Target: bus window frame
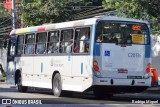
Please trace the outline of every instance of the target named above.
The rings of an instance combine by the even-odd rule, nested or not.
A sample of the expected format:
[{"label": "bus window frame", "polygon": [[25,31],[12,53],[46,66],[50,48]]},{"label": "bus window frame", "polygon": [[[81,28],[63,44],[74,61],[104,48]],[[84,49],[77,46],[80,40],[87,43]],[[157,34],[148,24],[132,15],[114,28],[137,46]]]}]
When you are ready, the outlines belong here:
[{"label": "bus window frame", "polygon": [[[45,55],[48,56],[46,55],[51,56],[53,55],[58,56],[73,55],[90,55],[91,51],[91,46],[93,41],[92,40],[93,37],[92,36],[93,25],[90,25],[86,26],[80,26],[74,27],[64,28],[49,30],[44,31],[40,32],[33,32],[18,34],[17,37],[18,39],[18,35],[24,35],[23,42],[23,54],[19,55],[17,55],[17,54],[16,52],[16,56],[41,56]],[[60,41],[62,34],[61,36],[62,30],[71,30],[69,29],[73,30],[73,35],[72,39],[73,39],[72,41],[73,43],[71,51],[71,53],[60,53],[60,45],[58,48],[58,53],[48,53],[49,43],[50,43],[49,40],[49,33],[51,32],[58,31],[59,37],[59,39],[58,43],[60,44],[61,41]],[[89,34],[90,32],[89,39],[90,40],[85,40],[83,41],[88,41],[89,43],[89,52],[85,53],[74,53],[74,49],[73,51],[75,40],[75,35],[76,31],[75,30],[79,28],[89,28]],[[45,54],[38,54],[36,53],[37,45],[37,34],[39,33],[43,33],[41,32],[46,32],[47,34],[46,42],[45,43],[46,47],[46,51]],[[29,35],[30,34],[34,34],[34,43],[28,43],[29,44],[33,44],[34,46],[34,53],[32,54],[25,54],[25,49],[27,44],[27,35]],[[18,43],[16,43],[16,49],[18,49]],[[15,40],[18,41],[18,40],[19,39]]]},{"label": "bus window frame", "polygon": [[[48,35],[48,31],[43,31],[41,32],[36,32],[35,35],[35,47],[34,54],[37,55],[42,55],[47,54],[47,47]],[[43,54],[38,54],[37,51],[37,45],[40,44],[45,44],[45,50]],[[41,33],[46,33],[46,38],[45,42],[39,42],[38,44],[38,34],[40,34]]]},{"label": "bus window frame", "polygon": [[98,42],[96,41],[97,37],[96,33],[97,35],[97,26],[100,21],[104,22],[115,23],[124,23],[128,24],[126,23],[131,24],[139,24],[147,26],[146,27],[147,32],[148,30],[147,34],[148,36],[148,40],[149,40],[147,44],[141,44],[133,43],[129,44],[125,43],[107,43],[108,44],[113,44],[120,45],[124,44],[129,46],[134,45],[150,45],[150,41],[151,43],[150,38],[150,31],[149,27],[146,23],[142,22],[126,21],[122,21],[116,20],[117,21],[113,20],[99,20],[97,24],[96,22],[95,31],[94,37],[95,36],[94,42],[97,43],[105,43],[107,42]]},{"label": "bus window frame", "polygon": [[[73,32],[75,32],[75,28],[73,27],[70,28],[67,28],[59,29],[60,33],[59,31],[60,35],[59,33],[59,45],[60,43],[59,47],[59,51],[58,55],[69,55],[73,54],[73,47],[74,39],[73,41],[75,33]],[[61,42],[71,42],[68,40],[61,41],[62,31],[66,31],[64,30],[72,30],[72,40],[71,38],[72,42],[72,46],[71,51],[70,53],[62,52],[60,52],[60,48]]]},{"label": "bus window frame", "polygon": [[[31,56],[35,55],[35,50],[36,40],[36,36],[37,32],[33,32],[24,34],[25,35],[25,39],[24,42],[25,40],[24,45],[24,56]],[[34,48],[33,54],[26,54],[25,51],[26,45],[28,45],[27,40],[27,35],[29,35],[30,34],[34,34],[34,43],[29,43],[29,46],[31,44],[35,45],[33,46]]]},{"label": "bus window frame", "polygon": [[[93,25],[88,25],[90,26],[83,26],[75,27],[74,30],[74,35],[73,44],[74,42],[73,47],[75,47],[75,41],[82,41],[80,40],[75,40],[75,37],[76,29],[87,28],[89,28],[89,34],[90,32],[89,39],[90,40],[81,40],[84,41],[88,41],[89,43],[89,52],[87,52],[79,53],[81,52],[75,53],[73,49],[72,51],[72,54],[75,55],[90,55],[91,51],[92,37],[93,39],[92,34]],[[94,42],[94,41],[93,40],[93,42]]]},{"label": "bus window frame", "polygon": [[[25,34],[19,34],[21,35],[16,35],[17,37],[16,43],[17,41],[16,46],[16,56],[19,56],[24,55],[24,51],[25,43]],[[18,41],[20,36],[23,36],[23,44],[19,44],[19,42]],[[18,54],[19,45],[22,45],[22,53],[20,54]]]},{"label": "bus window frame", "polygon": [[[15,38],[15,42],[12,42],[13,39],[9,38],[8,43],[8,50],[7,48],[8,53],[7,51],[7,56],[13,57],[16,56],[16,51],[17,47],[16,43],[17,45],[17,40]],[[14,47],[13,54],[11,54],[11,46],[15,46]],[[13,45],[13,44],[14,44],[15,45]]]},{"label": "bus window frame", "polygon": [[59,45],[58,48],[58,53],[48,53],[49,49],[49,44],[52,43],[56,43],[54,40],[54,42],[50,42],[49,38],[50,40],[50,35],[49,37],[50,34],[48,33],[53,32],[58,32],[58,42],[57,43],[60,43],[60,30],[58,29],[56,29],[54,30],[47,31],[47,43],[46,41],[47,46],[47,50],[46,55],[58,55],[59,53]]}]

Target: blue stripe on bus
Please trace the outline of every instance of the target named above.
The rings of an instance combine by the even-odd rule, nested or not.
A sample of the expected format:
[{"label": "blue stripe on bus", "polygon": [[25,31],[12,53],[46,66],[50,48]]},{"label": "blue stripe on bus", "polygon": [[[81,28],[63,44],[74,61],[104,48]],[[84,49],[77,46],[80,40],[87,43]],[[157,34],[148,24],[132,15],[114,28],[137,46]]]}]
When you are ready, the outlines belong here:
[{"label": "blue stripe on bus", "polygon": [[150,58],[151,52],[151,46],[149,45],[145,45],[145,58]]},{"label": "blue stripe on bus", "polygon": [[41,74],[43,71],[43,63],[41,63]]},{"label": "blue stripe on bus", "polygon": [[83,63],[81,63],[81,74],[83,74]]},{"label": "blue stripe on bus", "polygon": [[93,55],[96,56],[100,56],[100,44],[96,44],[96,42],[94,46],[94,51]]}]

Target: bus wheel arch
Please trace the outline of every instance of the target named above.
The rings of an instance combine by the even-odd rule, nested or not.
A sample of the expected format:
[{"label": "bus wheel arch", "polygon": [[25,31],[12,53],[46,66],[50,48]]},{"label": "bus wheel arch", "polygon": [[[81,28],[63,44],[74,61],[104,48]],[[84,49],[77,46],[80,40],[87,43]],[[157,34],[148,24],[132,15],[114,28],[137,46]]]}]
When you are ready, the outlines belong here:
[{"label": "bus wheel arch", "polygon": [[56,70],[56,71],[53,72],[51,81],[52,85],[52,90],[53,88],[53,80],[56,74],[59,73],[60,75],[60,72]]},{"label": "bus wheel arch", "polygon": [[16,70],[15,75],[15,86],[18,82],[19,75],[20,77],[21,75],[21,71],[20,70]]},{"label": "bus wheel arch", "polygon": [[21,71],[20,70],[16,70],[15,75],[15,84],[17,84],[18,90],[20,92],[26,92],[28,88],[28,87],[22,85],[22,78]]},{"label": "bus wheel arch", "polygon": [[[61,75],[59,71],[54,71],[52,76],[52,91],[53,93],[56,97],[62,97],[62,96],[65,96],[65,97],[72,97],[74,93],[73,91],[66,91],[66,90],[62,90],[62,78]],[[59,81],[59,84],[58,87],[56,86],[55,88],[54,85],[55,83],[54,83],[55,78],[58,78]],[[60,87],[60,90],[57,88]],[[57,85],[58,83],[56,83]],[[57,92],[55,90],[57,90]],[[56,89],[55,89],[56,88]]]},{"label": "bus wheel arch", "polygon": [[61,74],[60,73],[60,72],[56,70],[56,71],[53,72],[52,77],[52,81],[50,82],[53,82],[54,77],[56,74],[57,73]]}]

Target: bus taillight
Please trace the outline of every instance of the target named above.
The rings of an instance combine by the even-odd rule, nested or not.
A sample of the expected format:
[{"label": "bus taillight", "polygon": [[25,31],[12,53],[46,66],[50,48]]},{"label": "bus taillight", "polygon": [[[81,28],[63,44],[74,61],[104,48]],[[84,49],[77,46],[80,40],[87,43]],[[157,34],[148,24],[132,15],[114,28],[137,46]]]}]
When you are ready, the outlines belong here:
[{"label": "bus taillight", "polygon": [[93,66],[98,66],[98,62],[96,61],[94,61],[93,64]]},{"label": "bus taillight", "polygon": [[93,64],[94,71],[99,71],[98,62],[96,61],[94,61]]},{"label": "bus taillight", "polygon": [[150,73],[151,71],[151,64],[149,63],[147,64],[146,73]]},{"label": "bus taillight", "polygon": [[100,71],[99,73],[99,69],[98,62],[97,61],[93,61],[93,70],[96,72],[94,72],[96,76],[100,77],[101,75]]},{"label": "bus taillight", "polygon": [[99,71],[99,67],[97,65],[95,68],[94,66],[94,71]]},{"label": "bus taillight", "polygon": [[96,70],[95,75],[99,77],[100,75],[101,77],[101,72],[100,74],[99,69],[98,63],[99,62],[95,61],[93,63],[93,69],[95,72]]},{"label": "bus taillight", "polygon": [[151,75],[151,64],[149,62],[147,65],[146,72],[144,76],[144,78],[149,78]]},{"label": "bus taillight", "polygon": [[150,72],[150,68],[147,68],[146,71],[146,73],[149,73]]}]

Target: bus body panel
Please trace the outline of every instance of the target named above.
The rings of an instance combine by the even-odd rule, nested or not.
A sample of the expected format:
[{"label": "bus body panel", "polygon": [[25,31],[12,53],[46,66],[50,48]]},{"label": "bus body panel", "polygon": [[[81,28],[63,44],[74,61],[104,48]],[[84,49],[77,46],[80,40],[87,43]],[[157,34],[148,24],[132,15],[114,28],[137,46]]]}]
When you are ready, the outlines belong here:
[{"label": "bus body panel", "polygon": [[[54,71],[58,71],[61,75],[62,83],[62,89],[64,90],[77,91],[82,92],[87,89],[91,86],[93,82],[92,75],[92,69],[90,68],[92,60],[93,57],[89,55],[83,56],[72,56],[68,55],[70,56],[44,56],[43,58],[40,56],[35,56],[33,59],[33,56],[28,56],[16,57],[15,59],[16,65],[16,69],[21,71],[23,81],[22,84],[23,86],[38,87],[43,88],[47,88],[52,89],[52,76],[54,72]],[[74,59],[74,64],[72,64],[73,62]],[[75,72],[70,72],[73,71]]]},{"label": "bus body panel", "polygon": [[[83,91],[90,87],[90,85],[91,87],[93,82],[92,75],[93,75],[92,68],[93,56],[89,55],[83,55],[85,56],[78,55],[76,56],[72,56],[73,60],[72,65],[72,76],[73,78],[77,78],[81,77],[81,80],[78,82],[82,82],[79,84],[81,84],[82,90]],[[77,83],[76,79],[75,81],[71,81],[73,82],[71,83],[76,85]]]},{"label": "bus body panel", "polygon": [[33,75],[34,65],[33,66],[34,62],[33,57],[15,57],[16,66],[16,70],[20,70],[22,75],[21,74],[22,78],[22,81],[23,79],[22,83],[24,86],[28,86],[28,85],[32,84],[33,79]]},{"label": "bus body panel", "polygon": [[94,85],[113,86],[142,86],[147,87],[151,86],[151,78],[150,73],[146,72],[146,70],[151,62],[151,57],[150,53],[151,51],[150,42],[149,29],[146,23],[142,22],[138,23],[135,21],[129,21],[119,20],[115,21],[111,20],[110,21],[103,19],[102,20],[98,20],[96,27],[95,34],[95,40],[93,51],[94,51],[93,56],[94,54],[94,68],[93,72],[95,73],[94,80]]},{"label": "bus body panel", "polygon": [[147,65],[149,62],[150,58],[146,58],[145,55],[145,45],[135,45],[123,47],[120,46],[122,45],[110,44],[100,44],[100,56],[96,58],[96,59],[100,65],[101,66],[99,66],[102,77],[106,77],[123,78],[127,78],[127,76],[144,76],[144,75],[146,71]]}]

